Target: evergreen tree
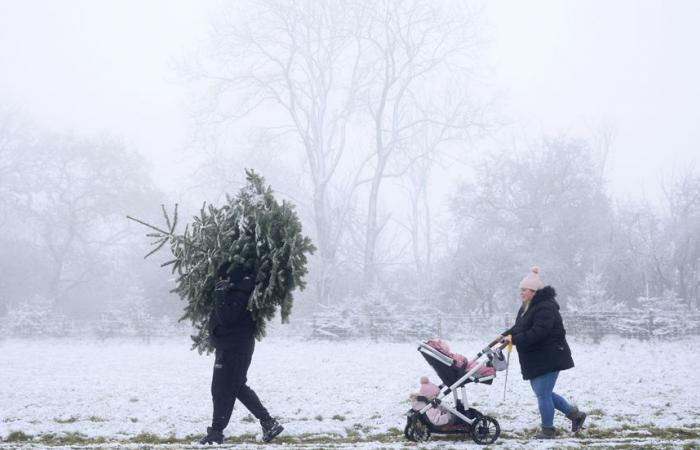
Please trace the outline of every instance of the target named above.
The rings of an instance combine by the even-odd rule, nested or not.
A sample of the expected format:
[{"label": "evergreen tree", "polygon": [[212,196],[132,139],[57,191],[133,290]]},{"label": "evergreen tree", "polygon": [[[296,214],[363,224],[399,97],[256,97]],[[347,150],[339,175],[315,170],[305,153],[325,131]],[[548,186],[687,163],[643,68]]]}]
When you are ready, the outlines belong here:
[{"label": "evergreen tree", "polygon": [[567,301],[568,309],[573,312],[585,313],[614,312],[618,312],[624,310],[623,304],[619,302],[611,295],[607,291],[605,283],[601,274],[596,272],[591,272],[586,274],[584,280],[579,284],[576,296],[568,296]]},{"label": "evergreen tree", "polygon": [[213,302],[213,293],[219,267],[226,262],[230,263],[230,271],[243,269],[255,274],[255,287],[248,305],[256,324],[255,338],[260,339],[265,335],[265,323],[272,319],[279,307],[283,324],[288,321],[293,302],[292,291],[297,288],[301,289],[305,287],[304,277],[307,272],[307,255],[316,250],[310,239],[302,234],[302,227],[292,204],[286,201],[279,204],[274,197],[271,187],[266,186],[264,178],[246,169],[247,183],[234,198],[227,195],[227,203],[220,208],[205,204],[180,236],[174,233],[177,223],[177,204],[172,221],[163,206],[167,231],[133,218],[128,217],[156,231],[147,235],[156,239],[152,244],[156,246],[146,257],[154,253],[168,243],[174,259],[162,265],[172,265],[172,271],[178,275],[174,290],[186,303],[184,315],[179,320],[190,320],[197,332],[192,337],[194,346],[200,353],[211,350],[208,339],[208,321]]}]

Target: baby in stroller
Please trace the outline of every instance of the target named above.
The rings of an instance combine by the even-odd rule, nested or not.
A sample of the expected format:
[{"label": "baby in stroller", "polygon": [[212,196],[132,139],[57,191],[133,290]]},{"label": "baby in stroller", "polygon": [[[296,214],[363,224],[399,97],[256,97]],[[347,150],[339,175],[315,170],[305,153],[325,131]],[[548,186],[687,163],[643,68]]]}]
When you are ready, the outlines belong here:
[{"label": "baby in stroller", "polygon": [[[438,339],[433,339],[420,344],[418,350],[434,369],[444,384],[438,386],[430,382],[426,376],[421,378],[421,387],[418,393],[411,396],[412,407],[408,412],[407,422],[404,433],[409,440],[420,442],[429,438],[431,433],[448,433],[469,434],[476,443],[483,444],[492,444],[500,434],[500,427],[496,419],[485,415],[467,405],[465,385],[469,383],[491,384],[496,375],[496,370],[505,370],[506,362],[501,351],[506,344],[493,348],[499,342],[495,341],[484,349],[471,361],[460,354],[451,352],[446,342]],[[454,407],[442,402],[451,392],[454,398]]]}]

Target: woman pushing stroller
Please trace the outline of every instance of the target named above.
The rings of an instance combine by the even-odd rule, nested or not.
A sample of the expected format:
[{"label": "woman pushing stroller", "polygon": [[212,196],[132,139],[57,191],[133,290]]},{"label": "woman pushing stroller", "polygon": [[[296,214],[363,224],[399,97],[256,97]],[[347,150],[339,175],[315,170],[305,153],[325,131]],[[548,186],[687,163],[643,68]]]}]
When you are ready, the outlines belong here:
[{"label": "woman pushing stroller", "polygon": [[553,391],[559,372],[574,367],[571,351],[565,337],[566,333],[555,297],[557,292],[550,286],[545,286],[540,279],[538,267],[532,267],[530,271],[519,284],[519,290],[522,303],[513,326],[498,337],[516,346],[523,379],[528,380],[537,398],[542,430],[535,438],[542,439],[550,439],[555,437],[555,429],[553,423],[555,409],[561,411],[572,422],[571,429],[574,433],[581,429],[586,418],[586,414],[573,407],[562,397]]}]

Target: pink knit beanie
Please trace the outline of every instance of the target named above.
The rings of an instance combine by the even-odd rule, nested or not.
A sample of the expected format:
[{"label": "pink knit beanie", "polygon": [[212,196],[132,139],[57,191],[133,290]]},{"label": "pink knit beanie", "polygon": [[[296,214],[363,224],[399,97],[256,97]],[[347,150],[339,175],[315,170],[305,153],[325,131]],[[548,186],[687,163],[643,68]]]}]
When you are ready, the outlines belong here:
[{"label": "pink knit beanie", "polygon": [[438,386],[433,383],[425,376],[420,378],[421,387],[419,391],[419,394],[429,399],[435,398],[439,394],[440,390]]},{"label": "pink knit beanie", "polygon": [[539,275],[539,267],[533,266],[530,271],[521,281],[518,288],[524,288],[536,291],[544,287]]}]

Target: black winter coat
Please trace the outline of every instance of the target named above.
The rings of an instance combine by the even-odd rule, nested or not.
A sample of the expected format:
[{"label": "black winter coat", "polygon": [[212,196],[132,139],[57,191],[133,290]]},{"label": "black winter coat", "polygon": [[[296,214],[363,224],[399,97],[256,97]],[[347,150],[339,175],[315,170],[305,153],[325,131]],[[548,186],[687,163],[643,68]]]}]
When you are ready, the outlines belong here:
[{"label": "black winter coat", "polygon": [[209,337],[211,345],[218,350],[235,350],[244,353],[252,352],[254,341],[255,323],[250,312],[247,307],[250,296],[255,286],[251,275],[234,282],[227,280],[219,281],[216,285],[214,296],[214,306],[210,315],[209,324]]},{"label": "black winter coat", "polygon": [[517,348],[523,379],[528,380],[549,372],[565,370],[574,367],[571,351],[565,337],[566,333],[559,310],[559,304],[555,301],[556,292],[550,285],[536,291],[527,311],[523,312],[523,306],[518,312],[515,323],[511,328],[505,331],[503,335],[512,335],[512,342]]}]

